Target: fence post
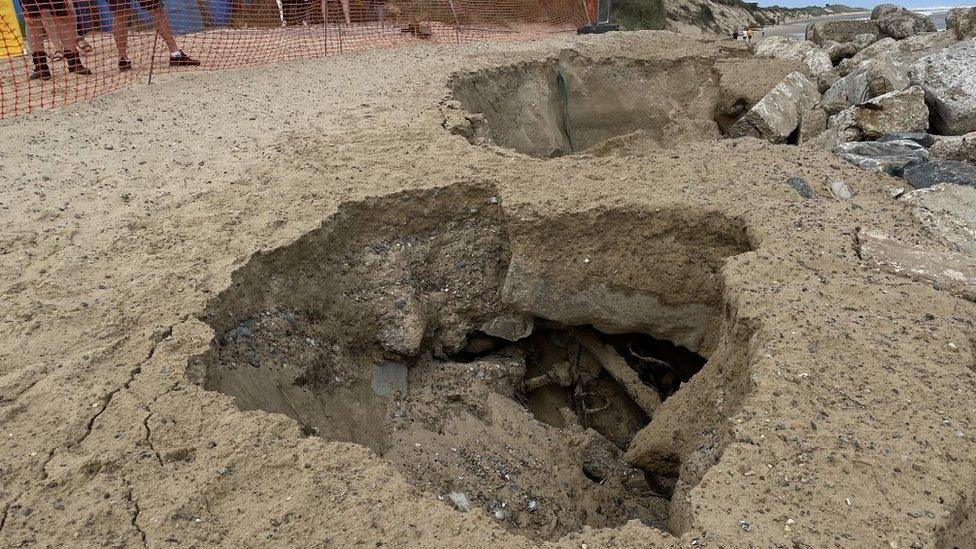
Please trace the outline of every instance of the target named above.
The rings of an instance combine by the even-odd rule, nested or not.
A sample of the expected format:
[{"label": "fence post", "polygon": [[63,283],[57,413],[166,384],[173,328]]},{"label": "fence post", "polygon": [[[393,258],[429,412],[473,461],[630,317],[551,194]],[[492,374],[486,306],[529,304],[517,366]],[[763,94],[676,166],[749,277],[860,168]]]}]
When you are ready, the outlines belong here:
[{"label": "fence post", "polygon": [[159,34],[157,30],[154,35],[154,39],[151,57],[150,67],[149,72],[147,85],[151,85],[153,73],[154,71],[156,52],[158,41]]},{"label": "fence post", "polygon": [[456,9],[455,10],[454,0],[448,0],[449,5],[452,12],[454,23],[456,39],[456,42],[459,46],[460,42],[460,36],[459,21]]},{"label": "fence post", "polygon": [[322,10],[324,30],[325,56],[327,57],[329,54],[328,39],[329,28],[328,11],[328,0],[320,0],[320,9]]}]

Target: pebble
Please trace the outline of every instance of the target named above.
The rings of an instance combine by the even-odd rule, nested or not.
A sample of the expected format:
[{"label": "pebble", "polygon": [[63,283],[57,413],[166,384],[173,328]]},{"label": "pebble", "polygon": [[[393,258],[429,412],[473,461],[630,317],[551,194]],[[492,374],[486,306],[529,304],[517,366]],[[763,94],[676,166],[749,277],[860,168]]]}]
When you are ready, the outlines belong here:
[{"label": "pebble", "polygon": [[851,198],[852,194],[849,188],[846,183],[842,180],[834,180],[830,185],[830,189],[832,194],[837,198],[843,200],[847,200]]},{"label": "pebble", "polygon": [[507,517],[507,513],[503,510],[499,509],[494,512],[494,518],[500,521],[504,521]]},{"label": "pebble", "polygon": [[538,510],[539,506],[539,505],[538,501],[533,499],[529,501],[527,505],[527,509],[531,512]]},{"label": "pebble", "polygon": [[811,187],[807,181],[801,177],[793,176],[787,180],[787,184],[791,186],[802,198],[809,199],[813,197],[813,192]]},{"label": "pebble", "polygon": [[749,522],[745,520],[739,520],[738,523],[739,527],[744,531],[748,531],[747,532],[751,530],[751,526]]},{"label": "pebble", "polygon": [[448,495],[449,498],[458,509],[464,512],[470,511],[470,503],[466,495],[462,492],[450,492]]}]

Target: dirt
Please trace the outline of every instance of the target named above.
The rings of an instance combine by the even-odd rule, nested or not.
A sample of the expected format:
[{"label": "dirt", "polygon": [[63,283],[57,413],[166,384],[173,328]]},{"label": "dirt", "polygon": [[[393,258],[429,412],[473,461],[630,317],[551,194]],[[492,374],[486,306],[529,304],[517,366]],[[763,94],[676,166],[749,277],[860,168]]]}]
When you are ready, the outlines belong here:
[{"label": "dirt", "polygon": [[[6,304],[0,325],[0,416],[6,443],[0,473],[0,544],[14,546],[748,547],[971,547],[976,493],[974,303],[924,282],[877,270],[857,255],[857,230],[875,230],[923,248],[941,246],[888,191],[896,180],[848,166],[822,150],[718,138],[725,117],[792,67],[747,59],[739,46],[663,33],[620,34],[597,37],[558,36],[541,42],[402,49],[236,72],[165,77],[159,84],[61,110],[3,122],[0,132],[12,143],[0,164],[0,287]],[[526,71],[524,67],[553,67],[575,58],[566,74],[623,66],[694,74],[702,96],[665,95],[650,120],[699,120],[710,131],[677,138],[644,120],[620,133],[594,127],[592,145],[539,159],[520,153],[490,110],[479,117],[457,84]],[[815,196],[803,200],[785,181],[796,174],[811,183]],[[826,189],[837,178],[854,190],[851,200],[837,200]],[[184,97],[205,97],[189,114]]]}]

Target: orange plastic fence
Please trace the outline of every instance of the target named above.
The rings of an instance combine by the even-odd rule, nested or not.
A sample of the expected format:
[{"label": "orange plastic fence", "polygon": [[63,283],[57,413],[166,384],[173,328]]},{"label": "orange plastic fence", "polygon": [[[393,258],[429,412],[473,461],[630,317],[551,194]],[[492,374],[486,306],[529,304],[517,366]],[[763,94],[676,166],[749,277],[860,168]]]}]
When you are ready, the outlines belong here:
[{"label": "orange plastic fence", "polygon": [[[220,70],[422,43],[460,43],[482,40],[518,40],[574,30],[596,18],[596,3],[592,0],[0,0],[0,119],[27,113],[36,109],[62,106],[117,90],[135,81],[147,81],[152,75],[176,71]],[[186,57],[170,58],[181,50]]]}]

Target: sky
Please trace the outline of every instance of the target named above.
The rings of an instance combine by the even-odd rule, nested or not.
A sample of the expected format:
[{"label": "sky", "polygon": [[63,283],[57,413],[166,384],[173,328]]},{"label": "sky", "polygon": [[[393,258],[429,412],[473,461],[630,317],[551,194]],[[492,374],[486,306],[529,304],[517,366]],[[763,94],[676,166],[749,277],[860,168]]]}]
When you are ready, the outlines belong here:
[{"label": "sky", "polygon": [[[906,7],[914,8],[927,7],[940,7],[963,6],[974,5],[974,0],[886,0],[877,1],[851,0],[846,1],[840,0],[832,0],[828,3],[835,4],[843,4],[855,7],[872,7],[880,3],[892,3]],[[804,7],[814,5],[824,5],[824,2],[820,2],[813,0],[760,0],[758,5],[763,6],[777,5],[785,7]]]}]

